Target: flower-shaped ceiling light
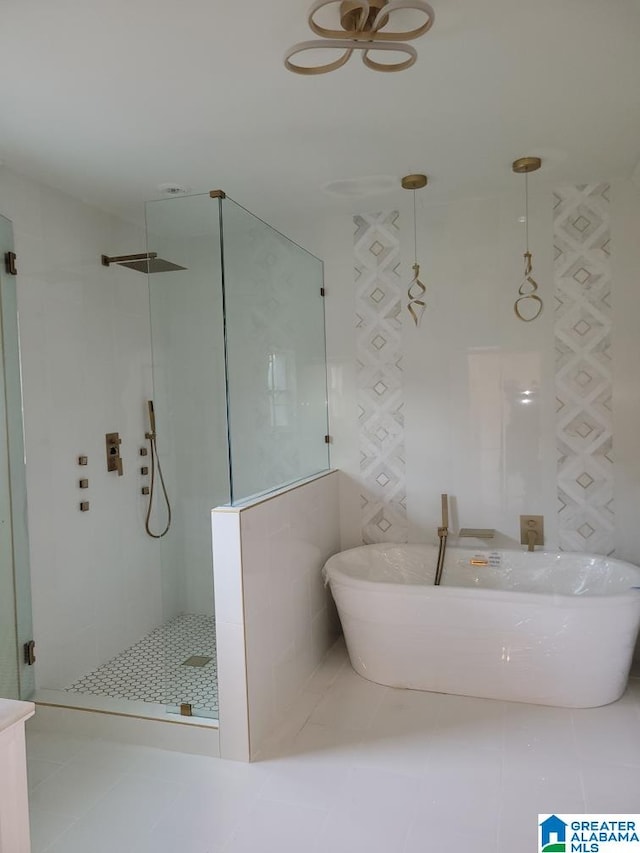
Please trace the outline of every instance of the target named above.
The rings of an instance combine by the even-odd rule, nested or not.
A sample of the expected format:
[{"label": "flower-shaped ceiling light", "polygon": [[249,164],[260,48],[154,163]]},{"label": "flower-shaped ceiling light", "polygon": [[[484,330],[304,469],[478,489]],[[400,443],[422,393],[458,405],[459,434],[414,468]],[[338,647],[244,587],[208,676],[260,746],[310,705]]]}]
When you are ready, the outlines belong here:
[{"label": "flower-shaped ceiling light", "polygon": [[[319,36],[319,40],[301,42],[290,48],[285,54],[284,63],[288,70],[305,75],[315,75],[329,72],[342,67],[356,50],[361,51],[364,64],[370,69],[380,71],[400,71],[410,67],[417,61],[417,52],[413,46],[402,43],[422,36],[432,27],[435,17],[432,7],[423,0],[315,0],[309,12],[308,22],[312,31]],[[396,11],[413,11],[425,16],[425,20],[415,28],[402,31],[391,31],[385,29]],[[320,49],[339,50],[341,55],[333,61],[318,65],[300,65],[292,61],[293,57],[305,52]],[[326,7],[339,5],[340,30],[319,24],[317,20],[318,13]],[[408,58],[394,62],[384,62],[372,59],[370,53],[379,51],[401,54]]]}]

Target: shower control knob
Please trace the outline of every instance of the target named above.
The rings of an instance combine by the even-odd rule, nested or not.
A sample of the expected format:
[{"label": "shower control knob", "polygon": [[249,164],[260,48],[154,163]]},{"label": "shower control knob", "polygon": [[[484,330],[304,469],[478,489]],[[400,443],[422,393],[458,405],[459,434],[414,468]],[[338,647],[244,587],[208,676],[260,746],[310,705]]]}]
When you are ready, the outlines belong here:
[{"label": "shower control knob", "polygon": [[140,450],[140,456],[147,456],[148,454],[148,449],[145,447],[141,447]]},{"label": "shower control knob", "polygon": [[141,476],[142,475],[148,475],[149,471],[148,467],[146,466],[142,466],[140,469]]},{"label": "shower control knob", "polygon": [[142,496],[143,495],[149,495],[150,490],[149,487],[145,486],[141,489]]},{"label": "shower control knob", "polygon": [[82,489],[86,489],[89,487],[89,483],[88,479],[84,478],[79,480],[79,488]]}]

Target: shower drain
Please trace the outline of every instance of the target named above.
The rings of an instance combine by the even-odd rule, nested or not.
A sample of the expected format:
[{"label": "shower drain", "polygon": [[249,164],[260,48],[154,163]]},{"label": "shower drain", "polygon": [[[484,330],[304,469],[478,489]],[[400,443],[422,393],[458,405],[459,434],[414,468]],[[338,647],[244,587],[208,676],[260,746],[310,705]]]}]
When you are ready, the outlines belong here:
[{"label": "shower drain", "polygon": [[182,665],[187,666],[202,667],[209,663],[212,659],[212,657],[205,656],[199,655],[193,655],[188,658],[184,661]]}]

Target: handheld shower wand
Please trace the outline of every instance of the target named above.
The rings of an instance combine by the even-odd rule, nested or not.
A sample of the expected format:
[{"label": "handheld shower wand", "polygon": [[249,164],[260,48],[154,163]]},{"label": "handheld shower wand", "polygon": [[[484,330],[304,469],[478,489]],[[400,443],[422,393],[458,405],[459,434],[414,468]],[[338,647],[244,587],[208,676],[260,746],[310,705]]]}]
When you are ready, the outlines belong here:
[{"label": "handheld shower wand", "polygon": [[[149,422],[149,432],[145,433],[145,437],[149,442],[150,446],[151,466],[151,474],[149,500],[145,522],[145,529],[148,535],[153,538],[162,538],[168,531],[170,527],[172,516],[171,507],[157,451],[156,440],[156,425],[153,400],[147,402]],[[155,477],[156,465],[167,509],[167,521],[164,530],[160,533],[153,533],[150,527],[150,520],[155,490]]]},{"label": "handheld shower wand", "polygon": [[147,404],[148,406],[148,410],[150,430],[146,437],[149,438],[153,437],[155,440],[156,432],[156,426],[153,401],[149,400]]}]

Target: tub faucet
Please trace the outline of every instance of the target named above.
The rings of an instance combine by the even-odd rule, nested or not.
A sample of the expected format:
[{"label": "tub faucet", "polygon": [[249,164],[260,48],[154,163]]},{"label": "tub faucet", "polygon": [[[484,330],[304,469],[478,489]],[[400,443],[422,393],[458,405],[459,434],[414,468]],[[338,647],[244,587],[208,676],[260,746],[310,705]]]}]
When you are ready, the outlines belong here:
[{"label": "tub faucet", "polygon": [[442,494],[441,497],[442,522],[437,531],[439,539],[439,547],[434,585],[440,585],[444,565],[448,533],[448,494]]},{"label": "tub faucet", "polygon": [[537,534],[535,530],[527,530],[527,549],[529,553],[534,551],[537,538]]}]

